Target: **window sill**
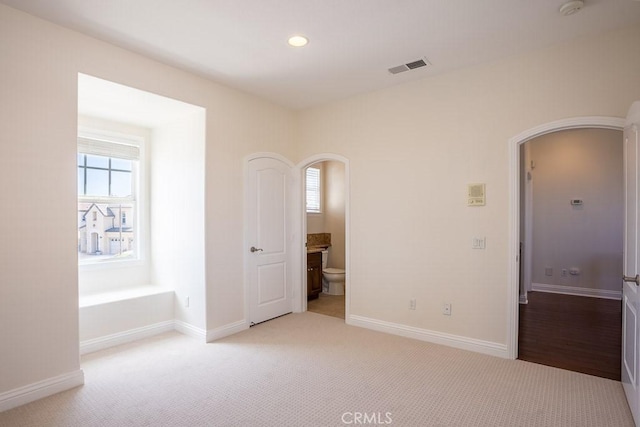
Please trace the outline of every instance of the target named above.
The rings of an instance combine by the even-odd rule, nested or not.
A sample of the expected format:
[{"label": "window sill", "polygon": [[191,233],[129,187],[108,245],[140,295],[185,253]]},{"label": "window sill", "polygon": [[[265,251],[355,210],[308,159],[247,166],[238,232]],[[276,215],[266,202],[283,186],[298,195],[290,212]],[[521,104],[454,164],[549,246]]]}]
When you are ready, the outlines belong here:
[{"label": "window sill", "polygon": [[128,260],[106,261],[102,262],[84,263],[79,263],[78,266],[79,270],[84,271],[102,270],[109,269],[113,269],[130,268],[144,266],[145,262],[141,259],[130,259]]},{"label": "window sill", "polygon": [[168,293],[174,293],[173,289],[166,288],[158,286],[148,285],[123,289],[80,296],[79,301],[79,306],[80,308],[93,306],[143,297]]}]

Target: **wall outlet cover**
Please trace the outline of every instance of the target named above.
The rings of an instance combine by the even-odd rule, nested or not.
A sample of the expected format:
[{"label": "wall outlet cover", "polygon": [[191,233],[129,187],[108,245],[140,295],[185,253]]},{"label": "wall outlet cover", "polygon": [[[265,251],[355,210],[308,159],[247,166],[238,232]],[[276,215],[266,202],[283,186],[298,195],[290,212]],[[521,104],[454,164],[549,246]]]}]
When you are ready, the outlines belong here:
[{"label": "wall outlet cover", "polygon": [[451,314],[451,304],[449,303],[445,303],[443,306],[443,314],[446,315],[450,316]]}]

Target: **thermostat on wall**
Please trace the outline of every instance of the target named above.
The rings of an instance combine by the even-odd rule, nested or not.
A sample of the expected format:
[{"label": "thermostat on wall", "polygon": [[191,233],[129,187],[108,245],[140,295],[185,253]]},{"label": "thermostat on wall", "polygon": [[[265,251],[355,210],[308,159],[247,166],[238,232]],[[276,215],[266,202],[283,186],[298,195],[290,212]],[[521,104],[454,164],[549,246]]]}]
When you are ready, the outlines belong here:
[{"label": "thermostat on wall", "polygon": [[583,205],[583,200],[581,199],[571,199],[570,201],[571,205],[575,206],[579,206]]},{"label": "thermostat on wall", "polygon": [[468,184],[468,206],[484,206],[486,201],[485,196],[485,184]]}]

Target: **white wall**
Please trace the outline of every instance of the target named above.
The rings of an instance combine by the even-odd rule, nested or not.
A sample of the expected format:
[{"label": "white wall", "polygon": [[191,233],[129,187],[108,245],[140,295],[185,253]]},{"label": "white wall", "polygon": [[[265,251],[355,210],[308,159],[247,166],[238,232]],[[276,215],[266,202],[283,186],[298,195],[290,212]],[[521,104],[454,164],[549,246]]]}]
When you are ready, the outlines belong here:
[{"label": "white wall", "polygon": [[[533,199],[533,246],[532,275],[534,284],[552,285],[554,290],[578,292],[565,287],[605,291],[594,295],[612,296],[620,291],[620,278],[622,274],[623,231],[624,211],[623,186],[623,148],[621,131],[598,129],[584,129],[558,132],[542,136],[528,142],[535,167],[532,171]],[[580,269],[580,275],[561,275],[562,268],[570,271],[571,267]],[[571,206],[570,199],[582,199],[584,204],[580,206]],[[550,277],[545,274],[545,267],[551,267],[554,271]]]},{"label": "white wall", "polygon": [[[204,248],[205,230],[204,194],[205,178],[205,131],[204,126],[205,114],[203,110],[186,117],[182,117],[153,130],[152,147],[150,159],[152,189],[150,203],[152,207],[151,226],[151,267],[152,284],[175,290],[175,305],[173,311],[176,319],[206,331],[205,284],[205,252]],[[186,302],[189,298],[188,308]]]},{"label": "white wall", "polygon": [[[206,265],[205,288],[198,291],[195,310],[199,310],[193,321],[197,326],[211,329],[244,319],[243,271],[243,157],[253,152],[274,151],[288,157],[294,156],[295,116],[289,111],[254,97],[38,19],[0,4],[0,108],[0,182],[13,184],[0,186],[0,199],[11,206],[0,226],[0,233],[13,244],[2,246],[0,253],[0,394],[56,376],[79,371],[78,289],[76,203],[77,78],[80,72],[206,108],[206,143],[204,157],[204,206],[203,231],[204,258],[198,261],[199,266]],[[191,319],[189,314],[179,313],[185,319]]]},{"label": "white wall", "polygon": [[65,72],[67,52],[54,48],[55,43],[31,25],[32,21],[0,5],[0,49],[2,60],[0,71],[0,130],[0,200],[12,208],[6,209],[0,230],[11,245],[3,245],[0,251],[0,340],[0,393],[41,380],[77,371],[79,367],[78,340],[77,239],[76,217],[77,204],[75,171],[77,120],[75,111],[76,97],[76,78],[74,74]]},{"label": "white wall", "polygon": [[91,340],[105,341],[107,337],[114,335],[122,337],[124,331],[128,332],[142,328],[150,327],[165,322],[172,322],[174,318],[174,298],[172,290],[166,292],[147,295],[130,296],[125,299],[107,302],[81,304],[79,313],[80,331],[80,344],[86,343]]},{"label": "white wall", "polygon": [[[484,341],[505,349],[508,329],[507,304],[508,287],[518,285],[507,282],[508,267],[513,255],[508,253],[508,175],[508,139],[537,125],[568,117],[598,115],[624,117],[632,102],[640,98],[640,55],[634,55],[640,35],[640,25],[595,37],[581,38],[565,44],[483,65],[460,70],[356,97],[299,113],[301,142],[298,154],[300,160],[322,152],[337,152],[350,160],[351,314],[438,333]],[[466,207],[467,183],[486,182],[487,202],[485,207]],[[486,250],[471,249],[472,237],[486,237]],[[441,315],[443,302],[452,303],[452,316]],[[410,298],[417,298],[416,310],[409,310]]]}]

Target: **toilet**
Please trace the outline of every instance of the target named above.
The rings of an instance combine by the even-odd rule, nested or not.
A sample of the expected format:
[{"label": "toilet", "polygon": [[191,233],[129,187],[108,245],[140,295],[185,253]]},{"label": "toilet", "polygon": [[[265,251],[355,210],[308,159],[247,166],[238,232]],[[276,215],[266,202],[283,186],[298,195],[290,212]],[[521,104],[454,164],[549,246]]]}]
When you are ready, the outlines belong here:
[{"label": "toilet", "polygon": [[345,291],[345,269],[331,268],[327,267],[328,259],[328,250],[322,250],[322,271],[323,293],[331,295],[344,295]]}]

